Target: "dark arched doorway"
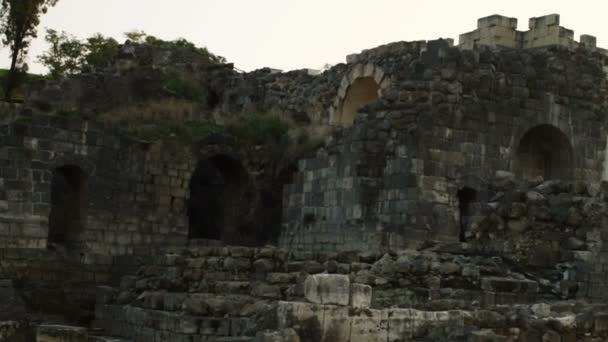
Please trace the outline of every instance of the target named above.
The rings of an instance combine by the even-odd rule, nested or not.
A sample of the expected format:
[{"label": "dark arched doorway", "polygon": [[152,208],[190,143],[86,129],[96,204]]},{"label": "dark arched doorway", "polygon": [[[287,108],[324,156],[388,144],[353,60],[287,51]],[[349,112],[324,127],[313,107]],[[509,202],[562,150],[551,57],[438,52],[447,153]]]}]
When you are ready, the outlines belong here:
[{"label": "dark arched doorway", "polygon": [[220,240],[230,243],[237,243],[243,238],[238,236],[244,223],[250,206],[249,176],[243,166],[237,160],[225,155],[217,155],[199,162],[191,178],[190,185],[190,197],[188,205],[189,227],[189,238],[194,239],[201,239]]},{"label": "dark arched doorway", "polygon": [[50,194],[51,211],[49,217],[49,242],[61,244],[71,244],[75,243],[83,229],[86,216],[86,210],[87,206],[86,199],[86,174],[78,166],[70,165],[66,165],[55,169],[52,176]]},{"label": "dark arched doorway", "polygon": [[478,199],[477,191],[469,187],[465,187],[457,192],[459,212],[459,239],[464,242],[466,239],[466,233],[469,226],[471,222],[472,217],[475,215],[474,204],[477,203]]},{"label": "dark arched doorway", "polygon": [[527,131],[520,141],[516,152],[515,167],[516,174],[521,178],[527,180],[531,180],[540,176],[546,180],[555,179],[569,180],[573,177],[572,154],[572,147],[568,138],[562,131],[551,125],[539,125]]},{"label": "dark arched doorway", "polygon": [[360,78],[357,78],[349,87],[338,111],[338,115],[335,123],[346,127],[351,126],[354,122],[355,115],[359,109],[377,100],[380,87],[372,77],[364,77]]}]

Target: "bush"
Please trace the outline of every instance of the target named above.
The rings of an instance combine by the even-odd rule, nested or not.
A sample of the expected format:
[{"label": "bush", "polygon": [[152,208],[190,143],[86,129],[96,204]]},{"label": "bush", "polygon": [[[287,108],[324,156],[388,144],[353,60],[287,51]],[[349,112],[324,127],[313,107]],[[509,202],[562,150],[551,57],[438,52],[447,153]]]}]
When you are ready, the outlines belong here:
[{"label": "bush", "polygon": [[206,101],[206,91],[196,80],[188,78],[174,70],[167,70],[163,72],[162,77],[163,88],[169,92],[174,97],[187,100],[205,103]]},{"label": "bush", "polygon": [[[163,48],[174,48],[176,47],[188,49],[193,52],[194,52],[203,57],[212,63],[226,63],[226,59],[224,57],[218,56],[210,52],[207,48],[203,47],[197,47],[191,42],[183,38],[175,39],[177,40],[168,41],[152,36],[147,35],[142,32],[138,32],[140,42],[145,35],[145,43],[155,46]],[[131,35],[134,33],[129,33],[127,34]]]},{"label": "bush", "polygon": [[275,115],[264,113],[255,113],[232,123],[227,126],[227,132],[231,135],[243,142],[254,144],[275,143],[280,143],[285,136],[289,128],[288,124]]}]

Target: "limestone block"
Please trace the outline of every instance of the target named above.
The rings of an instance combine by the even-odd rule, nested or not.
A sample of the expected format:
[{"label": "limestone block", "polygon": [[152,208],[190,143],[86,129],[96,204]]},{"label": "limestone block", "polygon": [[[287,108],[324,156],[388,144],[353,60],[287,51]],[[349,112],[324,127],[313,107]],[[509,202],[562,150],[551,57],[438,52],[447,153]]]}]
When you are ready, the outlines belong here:
[{"label": "limestone block", "polygon": [[278,326],[280,330],[292,328],[295,329],[298,335],[306,335],[312,341],[321,341],[323,333],[323,322],[324,306],[315,304],[292,302],[287,302],[279,301],[277,310]]},{"label": "limestone block", "polygon": [[552,15],[548,15],[539,17],[534,17],[529,19],[529,28],[530,30],[537,29],[544,26],[548,26],[559,25],[560,21],[560,17],[559,14],[550,14]]},{"label": "limestone block", "polygon": [[352,317],[352,325],[350,342],[386,342],[388,337],[388,310],[364,310],[357,316]]},{"label": "limestone block", "polygon": [[344,275],[316,274],[308,277],[304,283],[304,290],[305,298],[310,302],[320,304],[330,304],[343,305],[345,306],[349,304],[350,290],[350,280],[348,276]]},{"label": "limestone block", "polygon": [[352,324],[352,318],[349,313],[350,309],[348,307],[330,306],[326,306],[323,315],[323,325],[322,329],[323,333],[322,340],[324,342],[349,342],[350,340]]},{"label": "limestone block", "polygon": [[586,47],[591,48],[593,48],[597,46],[597,40],[595,36],[585,34],[580,36],[580,43]]},{"label": "limestone block", "polygon": [[412,317],[412,309],[387,309],[388,321],[388,342],[398,342],[409,339],[413,336]]},{"label": "limestone block", "polygon": [[347,55],[346,60],[347,63],[352,64],[350,63],[355,63],[357,62],[359,58],[359,54],[350,54],[352,55]]},{"label": "limestone block", "polygon": [[360,284],[351,284],[351,301],[350,306],[357,308],[368,308],[371,306],[372,296],[372,287],[368,285]]},{"label": "limestone block", "polygon": [[42,325],[37,328],[36,342],[87,342],[88,338],[87,332],[85,328],[80,327],[76,327],[55,325]]},{"label": "limestone block", "polygon": [[364,77],[364,65],[360,64],[357,64],[352,70],[349,77],[350,77],[350,81],[353,82],[359,78]]},{"label": "limestone block", "polygon": [[608,329],[608,313],[598,313],[594,315],[594,332],[599,333],[605,333]]},{"label": "limestone block", "polygon": [[481,287],[484,291],[499,292],[531,293],[538,293],[538,283],[530,280],[521,280],[512,278],[494,277],[483,277],[481,283]]},{"label": "limestone block", "polygon": [[499,15],[494,15],[485,17],[478,19],[478,28],[484,28],[496,26],[508,27],[515,30],[517,27],[517,18],[512,18]]},{"label": "limestone block", "polygon": [[296,342],[300,340],[295,330],[291,329],[285,329],[280,331],[270,331],[258,332],[256,336],[256,342]]}]

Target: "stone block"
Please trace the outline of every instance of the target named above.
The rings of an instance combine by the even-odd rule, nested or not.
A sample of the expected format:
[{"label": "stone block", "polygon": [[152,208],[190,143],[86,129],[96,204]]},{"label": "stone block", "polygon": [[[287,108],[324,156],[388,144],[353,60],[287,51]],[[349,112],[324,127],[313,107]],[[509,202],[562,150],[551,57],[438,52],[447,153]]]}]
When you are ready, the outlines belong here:
[{"label": "stone block", "polygon": [[388,315],[386,310],[364,310],[359,315],[352,317],[352,324],[350,342],[386,342],[388,339]]},{"label": "stone block", "polygon": [[387,313],[388,327],[388,335],[387,342],[398,342],[409,339],[413,336],[412,315],[412,309],[389,309]]},{"label": "stone block", "polygon": [[76,327],[56,325],[42,325],[38,327],[36,337],[36,342],[87,342],[88,338],[87,329],[80,327]]},{"label": "stone block", "polygon": [[371,306],[372,296],[372,287],[368,285],[360,284],[351,284],[351,291],[350,306],[357,308],[368,308]]},{"label": "stone block", "polygon": [[349,342],[350,340],[352,325],[352,321],[349,313],[350,309],[346,307],[326,306],[323,313],[322,340],[324,342]]},{"label": "stone block", "polygon": [[483,277],[481,283],[481,287],[484,291],[499,292],[529,293],[538,293],[538,283],[530,280],[521,280],[512,278],[492,277]]},{"label": "stone block", "polygon": [[322,319],[324,311],[324,307],[320,305],[306,303],[290,302],[281,302],[278,303],[277,312],[277,321],[279,330],[294,328],[300,336],[304,335],[308,337],[310,341],[322,341]]},{"label": "stone block", "polygon": [[349,303],[350,291],[350,280],[348,276],[342,275],[319,274],[309,276],[304,283],[304,290],[305,298],[312,303],[323,304],[348,305]]}]

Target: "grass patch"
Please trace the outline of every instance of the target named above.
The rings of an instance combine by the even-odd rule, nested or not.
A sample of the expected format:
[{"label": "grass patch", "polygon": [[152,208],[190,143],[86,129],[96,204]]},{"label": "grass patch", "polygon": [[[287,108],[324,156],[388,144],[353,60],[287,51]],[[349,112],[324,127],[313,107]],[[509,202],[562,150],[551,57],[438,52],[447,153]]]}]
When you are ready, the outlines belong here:
[{"label": "grass patch", "polygon": [[134,138],[151,141],[172,138],[176,138],[188,143],[202,142],[212,135],[224,135],[244,145],[259,145],[269,143],[279,144],[285,137],[289,128],[288,124],[275,115],[263,113],[256,113],[238,117],[223,125],[219,125],[214,123],[195,120],[195,103],[189,100],[181,99],[163,99],[140,103],[125,107],[118,108],[99,116],[100,121],[116,124]]},{"label": "grass patch", "polygon": [[[20,101],[24,100],[26,96],[25,91],[23,84],[19,84],[12,94],[12,100]],[[4,87],[9,73],[9,69],[0,69],[0,96],[4,97]],[[36,74],[32,74],[28,73],[25,77],[25,79],[21,79],[21,82],[24,82],[37,80],[50,79],[50,78],[44,75]]]},{"label": "grass patch", "polygon": [[228,124],[226,128],[228,133],[240,141],[253,144],[276,143],[280,143],[285,136],[289,128],[288,124],[275,115],[266,113],[253,113]]}]

